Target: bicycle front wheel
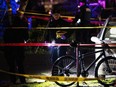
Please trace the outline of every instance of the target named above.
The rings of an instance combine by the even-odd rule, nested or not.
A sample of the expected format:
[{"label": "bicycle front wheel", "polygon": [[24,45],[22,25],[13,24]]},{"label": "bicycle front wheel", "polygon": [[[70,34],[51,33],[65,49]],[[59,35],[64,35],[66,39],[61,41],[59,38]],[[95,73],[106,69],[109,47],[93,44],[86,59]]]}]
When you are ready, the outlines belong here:
[{"label": "bicycle front wheel", "polygon": [[[52,68],[52,76],[66,76],[70,77],[76,75],[76,69],[77,71],[76,66],[76,59],[71,56],[66,55],[64,56],[63,56],[57,59]],[[69,82],[65,81],[58,81],[54,83],[58,84],[56,85],[63,86],[69,86],[75,83],[75,82],[70,81],[72,82],[67,81]]]},{"label": "bicycle front wheel", "polygon": [[110,57],[107,57],[98,62],[98,64],[96,66],[95,73],[95,77],[98,78],[98,82],[105,86],[114,86],[112,85],[116,84],[116,58],[114,57],[108,56]]}]

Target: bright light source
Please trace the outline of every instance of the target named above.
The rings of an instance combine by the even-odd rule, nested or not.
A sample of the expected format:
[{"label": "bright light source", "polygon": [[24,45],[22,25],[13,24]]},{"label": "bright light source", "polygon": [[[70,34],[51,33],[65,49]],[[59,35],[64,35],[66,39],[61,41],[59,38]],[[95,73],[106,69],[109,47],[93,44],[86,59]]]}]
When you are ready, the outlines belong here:
[{"label": "bright light source", "polygon": [[48,44],[48,47],[56,45],[55,44],[55,40],[52,41],[52,42]]},{"label": "bright light source", "polygon": [[81,19],[78,19],[77,23],[79,24],[81,21]]},{"label": "bright light source", "polygon": [[15,2],[18,2],[20,0],[15,0]]}]

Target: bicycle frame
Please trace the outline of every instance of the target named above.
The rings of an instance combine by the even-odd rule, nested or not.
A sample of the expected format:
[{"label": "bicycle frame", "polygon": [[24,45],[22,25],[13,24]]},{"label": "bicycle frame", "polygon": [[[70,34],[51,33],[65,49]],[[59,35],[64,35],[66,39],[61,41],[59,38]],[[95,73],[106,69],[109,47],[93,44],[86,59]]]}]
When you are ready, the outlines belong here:
[{"label": "bicycle frame", "polygon": [[[98,51],[91,52],[84,54],[80,55],[78,61],[79,59],[80,68],[79,66],[80,72],[81,75],[82,73],[83,72],[88,72],[95,63],[99,61],[101,57],[103,58],[107,57],[106,56],[104,48]],[[100,55],[93,61],[85,68],[84,64],[84,60],[83,59],[88,56],[95,54],[97,53],[100,53]],[[104,57],[102,57],[102,56],[103,56]]]}]

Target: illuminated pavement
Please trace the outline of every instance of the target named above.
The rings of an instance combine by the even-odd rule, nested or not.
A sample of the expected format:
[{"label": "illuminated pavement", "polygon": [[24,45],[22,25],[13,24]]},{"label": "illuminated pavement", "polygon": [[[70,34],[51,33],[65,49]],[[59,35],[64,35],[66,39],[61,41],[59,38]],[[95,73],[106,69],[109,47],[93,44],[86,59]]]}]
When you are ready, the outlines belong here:
[{"label": "illuminated pavement", "polygon": [[[37,55],[39,54],[28,54],[30,55],[26,55],[25,64],[24,62],[25,67],[25,71],[27,74],[36,75],[42,75],[51,76],[51,71],[52,65],[50,59],[50,55],[48,54],[44,55],[46,54]],[[39,79],[29,78],[25,79],[27,80],[27,84],[21,84],[13,85],[9,83],[9,78],[8,74],[2,73],[0,71],[0,87],[60,87],[53,82],[43,80]],[[89,82],[84,83],[86,82],[81,82],[80,85],[84,86],[82,87],[87,87],[87,84],[90,87],[104,87],[102,86],[101,85],[96,82],[98,81],[87,81]],[[2,53],[0,53],[0,60],[1,58],[0,65],[0,69],[7,71],[8,71],[8,67],[6,63],[4,58],[4,54]],[[93,68],[90,72],[90,76],[93,77]],[[76,83],[73,85],[69,87],[76,87]],[[18,83],[18,80],[17,81]]]}]

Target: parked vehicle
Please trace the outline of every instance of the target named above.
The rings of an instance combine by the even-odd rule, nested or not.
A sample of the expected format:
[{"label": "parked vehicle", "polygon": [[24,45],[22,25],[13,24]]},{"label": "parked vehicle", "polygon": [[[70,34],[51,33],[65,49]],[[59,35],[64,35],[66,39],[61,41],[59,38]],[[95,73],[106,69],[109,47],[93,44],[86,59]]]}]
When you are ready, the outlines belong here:
[{"label": "parked vehicle", "polygon": [[[95,51],[99,51],[99,50],[103,49],[103,44],[102,46],[103,42],[104,42],[108,44],[109,46],[109,48],[106,48],[105,52],[106,54],[106,56],[108,56],[116,58],[116,17],[115,17],[109,16],[111,17],[108,17],[104,23],[103,28],[102,27],[99,33],[98,32],[97,38],[101,40],[101,41],[98,40],[94,37],[91,38],[92,41],[95,42],[96,46],[95,44]],[[101,64],[99,67],[98,72],[94,72],[97,73],[98,73],[99,77],[106,78],[110,78],[106,75],[110,75],[111,74],[105,72],[108,71],[107,66],[106,68],[105,64]],[[107,61],[111,64],[108,64],[111,66],[108,66],[112,68],[114,73],[116,73],[116,62],[111,60],[112,61]],[[96,58],[102,53],[96,53],[95,55],[95,59]],[[102,83],[104,82],[100,81],[98,82]],[[103,58],[104,57],[101,57],[101,61]],[[111,51],[109,51],[110,48]],[[98,65],[98,63],[95,64]],[[100,42],[103,41],[102,43]]]},{"label": "parked vehicle", "polygon": [[[103,28],[101,28],[100,32],[98,34],[97,36],[100,40],[103,40],[105,43],[108,43],[109,45],[111,45],[110,47],[112,48],[112,51],[114,55],[111,55],[111,56],[115,56],[116,57],[116,45],[115,44],[116,44],[116,17],[112,17],[112,16],[108,17],[104,23]],[[95,47],[102,47],[102,45],[101,46],[100,45],[96,45]],[[101,44],[101,43],[99,43],[98,41],[95,42],[96,44]],[[110,55],[110,53],[108,51],[106,51],[107,52],[107,55]],[[96,54],[95,57],[99,56],[99,54]],[[99,49],[95,49],[95,50],[99,50]],[[112,47],[112,46],[114,46]],[[112,44],[112,45],[111,45]],[[113,45],[114,44],[114,45]]]}]

